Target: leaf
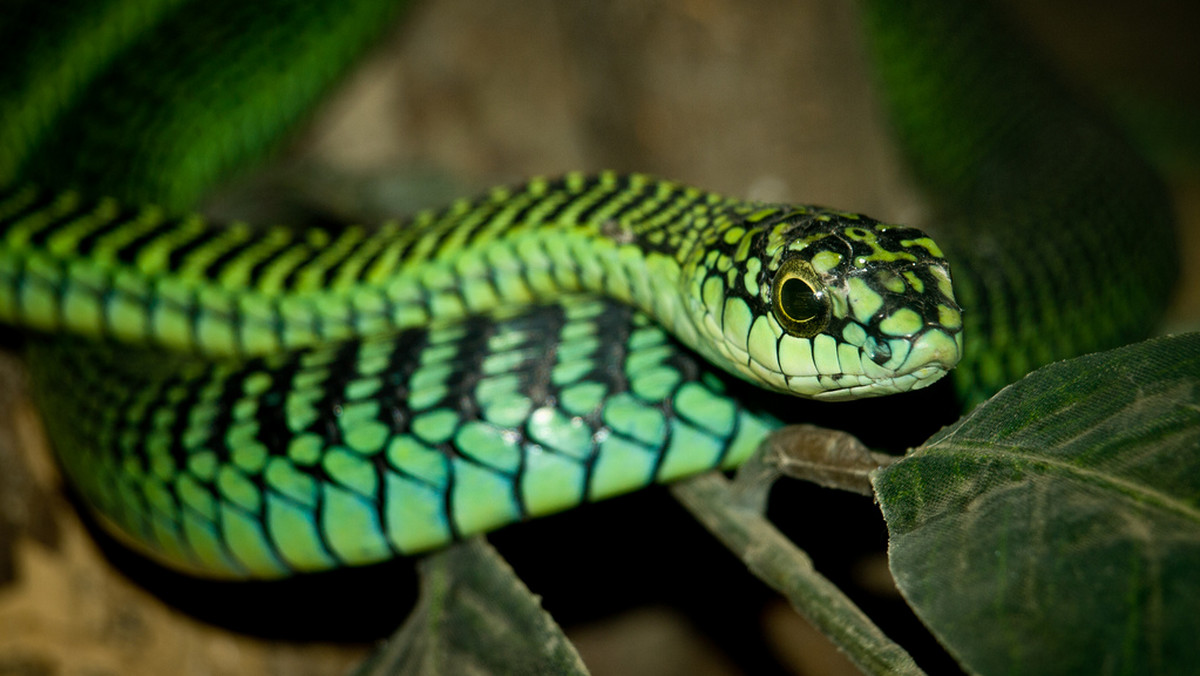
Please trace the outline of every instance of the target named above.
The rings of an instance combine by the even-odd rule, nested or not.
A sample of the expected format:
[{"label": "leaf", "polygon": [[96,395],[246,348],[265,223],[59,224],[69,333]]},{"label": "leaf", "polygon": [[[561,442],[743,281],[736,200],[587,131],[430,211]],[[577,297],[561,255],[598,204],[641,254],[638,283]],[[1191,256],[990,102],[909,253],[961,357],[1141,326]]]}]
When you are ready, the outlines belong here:
[{"label": "leaf", "polygon": [[899,587],[916,612],[965,667],[977,673],[1192,673],[1200,662],[1195,615],[1200,611],[1200,333],[1154,340],[1045,367],[1009,387],[896,464],[878,471],[872,478],[890,532],[890,565]]},{"label": "leaf", "polygon": [[355,671],[356,676],[372,676],[490,674],[587,674],[585,666],[563,633],[499,554],[481,538],[475,538],[426,557],[419,564],[421,579],[420,600],[408,619],[384,646]]}]

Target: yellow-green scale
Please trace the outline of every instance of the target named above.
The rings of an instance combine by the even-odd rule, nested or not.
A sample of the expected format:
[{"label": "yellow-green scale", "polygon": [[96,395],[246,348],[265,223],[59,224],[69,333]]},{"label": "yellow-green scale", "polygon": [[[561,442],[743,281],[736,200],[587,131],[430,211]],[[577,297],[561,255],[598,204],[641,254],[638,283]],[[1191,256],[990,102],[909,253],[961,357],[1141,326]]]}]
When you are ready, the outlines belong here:
[{"label": "yellow-green scale", "polygon": [[[0,242],[0,258],[19,248],[26,265],[42,266],[28,281],[9,280],[0,294],[0,318],[54,329],[61,314],[71,331],[106,333],[130,342],[150,342],[216,355],[272,353],[317,341],[422,324],[432,317],[453,318],[491,308],[495,303],[522,304],[584,287],[638,304],[670,323],[677,321],[678,303],[671,300],[678,267],[657,267],[645,275],[644,252],[629,242],[614,242],[606,230],[620,211],[621,229],[641,237],[668,232],[691,232],[712,222],[708,210],[728,205],[723,199],[646,177],[604,174],[593,178],[573,174],[561,183],[536,182],[516,191],[496,191],[479,202],[462,202],[442,213],[417,216],[411,229],[388,223],[374,230],[351,227],[332,237],[320,230],[292,233],[277,227],[258,232],[241,223],[223,226],[192,217],[167,222],[153,209],[123,216],[111,201],[87,202],[69,194],[6,228]],[[74,253],[82,234],[100,226],[63,224],[62,216],[76,213],[76,221],[112,222],[85,260]],[[51,245],[38,252],[23,249],[27,234],[47,229]],[[133,264],[117,263],[116,251]],[[99,260],[112,269],[96,269]]]}]

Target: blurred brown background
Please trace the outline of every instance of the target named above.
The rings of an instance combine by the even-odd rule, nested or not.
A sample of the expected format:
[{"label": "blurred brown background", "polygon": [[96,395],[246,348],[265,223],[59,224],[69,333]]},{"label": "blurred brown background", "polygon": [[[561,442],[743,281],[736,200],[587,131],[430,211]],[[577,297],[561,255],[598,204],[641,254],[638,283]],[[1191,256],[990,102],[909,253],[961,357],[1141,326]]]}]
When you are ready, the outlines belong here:
[{"label": "blurred brown background", "polygon": [[[659,0],[567,1],[433,0],[416,4],[406,21],[342,87],[277,161],[266,182],[251,182],[214,201],[214,210],[252,216],[259,193],[298,194],[335,210],[383,214],[417,202],[430,205],[461,192],[537,174],[606,168],[649,172],[739,196],[829,204],[905,223],[921,216],[921,201],[907,182],[872,93],[853,3],[843,0]],[[370,646],[362,640],[296,640],[254,637],[181,612],[163,588],[131,580],[103,558],[61,493],[14,355],[0,354],[0,557],[13,557],[0,567],[0,676],[58,674],[337,674],[360,660]],[[1010,0],[1014,13],[1076,81],[1132,118],[1173,188],[1187,260],[1200,261],[1200,15],[1193,0]],[[739,671],[679,609],[654,598],[572,623],[569,630],[595,674],[725,674]],[[744,620],[785,668],[800,673],[854,673],[784,606],[768,602],[760,615]],[[1200,265],[1187,265],[1168,325],[1175,330],[1200,328]],[[853,578],[869,594],[889,597],[886,569],[877,551],[858,556]],[[859,500],[860,519],[878,519],[868,502]],[[595,519],[578,523],[619,530],[624,526]],[[392,591],[383,589],[369,602],[386,604]],[[853,503],[828,497],[831,512]],[[399,602],[391,612],[398,624],[407,609]],[[845,528],[880,528],[850,521]]]}]

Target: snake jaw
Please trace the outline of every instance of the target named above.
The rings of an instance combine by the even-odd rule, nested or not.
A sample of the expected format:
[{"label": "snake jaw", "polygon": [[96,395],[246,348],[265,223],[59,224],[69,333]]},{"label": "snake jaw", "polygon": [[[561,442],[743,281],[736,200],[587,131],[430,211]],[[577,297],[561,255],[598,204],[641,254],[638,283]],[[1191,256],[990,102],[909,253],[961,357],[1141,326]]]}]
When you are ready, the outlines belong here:
[{"label": "snake jaw", "polygon": [[945,376],[958,362],[962,353],[962,332],[939,326],[928,326],[915,335],[901,338],[894,338],[882,343],[869,338],[861,345],[853,346],[847,341],[840,345],[838,363],[841,373],[821,373],[796,383],[819,390],[806,396],[831,402],[900,393],[927,387]]}]

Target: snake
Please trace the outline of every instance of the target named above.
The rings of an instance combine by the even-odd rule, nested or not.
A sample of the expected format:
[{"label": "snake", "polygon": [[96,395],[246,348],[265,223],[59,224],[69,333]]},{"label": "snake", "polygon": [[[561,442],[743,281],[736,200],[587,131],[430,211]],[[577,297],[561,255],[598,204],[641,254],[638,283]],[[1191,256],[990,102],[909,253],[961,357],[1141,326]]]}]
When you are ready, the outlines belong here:
[{"label": "snake", "polygon": [[210,578],[270,578],[362,565],[430,550],[468,536],[699,472],[736,468],[783,420],[761,402],[791,396],[840,401],[925,388],[949,373],[963,405],[971,406],[1042,363],[1138,339],[1152,330],[1173,280],[1171,214],[1162,183],[1116,129],[1048,71],[993,10],[973,3],[864,1],[863,16],[883,94],[902,148],[935,209],[920,230],[825,206],[749,202],[638,173],[595,172],[534,179],[403,218],[367,225],[264,226],[214,221],[194,211],[197,200],[231,171],[272,149],[398,15],[399,4],[374,0],[256,3],[110,0],[96,3],[22,3],[0,26],[16,56],[0,87],[0,322],[22,330],[35,396],[66,478],[96,519],[118,538],[172,569]]}]

